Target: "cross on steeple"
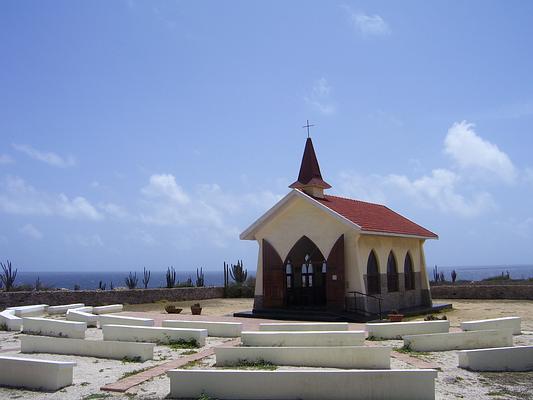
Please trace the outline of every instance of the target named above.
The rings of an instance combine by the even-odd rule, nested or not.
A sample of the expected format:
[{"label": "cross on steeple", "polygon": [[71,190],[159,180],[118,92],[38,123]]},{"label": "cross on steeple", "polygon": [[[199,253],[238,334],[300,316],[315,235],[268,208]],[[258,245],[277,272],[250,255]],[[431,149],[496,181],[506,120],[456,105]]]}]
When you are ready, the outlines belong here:
[{"label": "cross on steeple", "polygon": [[314,124],[309,124],[309,120],[306,120],[307,123],[301,128],[307,128],[307,133],[309,139],[310,136],[310,130],[309,128],[314,126]]}]

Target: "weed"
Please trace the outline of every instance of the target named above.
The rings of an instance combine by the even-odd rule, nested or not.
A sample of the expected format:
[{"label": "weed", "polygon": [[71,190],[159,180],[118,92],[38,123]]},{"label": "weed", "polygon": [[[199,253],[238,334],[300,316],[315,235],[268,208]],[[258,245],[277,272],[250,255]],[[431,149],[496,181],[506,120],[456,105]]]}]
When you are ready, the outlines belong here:
[{"label": "weed", "polygon": [[142,360],[140,356],[131,357],[127,356],[123,357],[122,360],[121,360],[123,364],[130,363],[138,363],[142,362]]},{"label": "weed", "polygon": [[159,343],[161,344],[169,346],[172,350],[189,349],[195,349],[200,347],[198,343],[195,339],[186,340],[182,339],[178,339],[180,340],[171,340],[166,343]]},{"label": "weed", "polygon": [[79,386],[87,386],[91,384],[88,382],[83,382],[79,384],[81,385]]},{"label": "weed", "polygon": [[202,364],[200,360],[194,360],[187,363],[180,368],[185,369],[189,369],[194,368]]},{"label": "weed", "polygon": [[144,368],[133,370],[129,372],[125,372],[120,378],[120,379],[124,379],[131,376],[136,375],[145,371],[153,367],[146,367]]},{"label": "weed", "polygon": [[91,394],[82,398],[82,400],[91,400],[102,399],[110,397],[111,395],[107,393],[94,393],[92,394]]},{"label": "weed", "polygon": [[430,353],[428,352],[420,352],[412,350],[409,346],[410,345],[405,345],[402,347],[395,347],[393,348],[396,352],[410,355],[415,356],[419,356],[430,355]]},{"label": "weed", "polygon": [[246,360],[241,358],[236,364],[226,367],[229,368],[247,369],[260,370],[276,370],[278,367],[272,363],[261,359],[253,361]]},{"label": "weed", "polygon": [[8,327],[7,324],[3,323],[1,324],[0,325],[0,331],[8,331]]}]

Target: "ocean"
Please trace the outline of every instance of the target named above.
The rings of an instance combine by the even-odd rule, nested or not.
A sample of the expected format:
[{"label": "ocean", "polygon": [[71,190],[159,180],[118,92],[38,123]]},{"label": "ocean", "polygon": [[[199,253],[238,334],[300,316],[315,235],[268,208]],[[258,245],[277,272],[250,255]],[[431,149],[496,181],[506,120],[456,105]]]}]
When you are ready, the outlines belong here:
[{"label": "ocean", "polygon": [[[37,276],[44,285],[59,288],[73,289],[75,285],[79,285],[81,289],[97,289],[100,281],[106,284],[108,290],[112,283],[114,287],[125,287],[124,279],[128,276],[128,271],[57,272],[47,271],[34,272],[20,270],[17,275],[16,284],[30,284],[34,286]],[[450,280],[451,270],[456,270],[458,280],[479,280],[509,272],[510,278],[517,279],[533,278],[533,265],[507,265],[505,266],[439,266],[438,271],[444,273],[447,280]],[[223,270],[219,271],[204,271],[206,286],[223,284]],[[166,287],[165,271],[151,271],[150,288]],[[184,283],[190,276],[194,285],[196,278],[196,271],[176,271],[177,280]],[[136,271],[139,282],[138,286],[142,287],[143,271]],[[428,275],[431,280],[433,276],[433,266],[428,266]],[[249,277],[254,274],[249,270]]]}]

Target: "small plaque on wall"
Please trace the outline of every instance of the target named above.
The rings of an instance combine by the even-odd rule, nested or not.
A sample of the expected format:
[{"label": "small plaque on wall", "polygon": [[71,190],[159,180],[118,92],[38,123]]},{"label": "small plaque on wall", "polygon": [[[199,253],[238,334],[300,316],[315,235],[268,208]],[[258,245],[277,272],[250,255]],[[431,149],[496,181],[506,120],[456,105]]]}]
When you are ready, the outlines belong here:
[{"label": "small plaque on wall", "polygon": [[332,280],[335,281],[337,280],[337,275],[332,275]]}]

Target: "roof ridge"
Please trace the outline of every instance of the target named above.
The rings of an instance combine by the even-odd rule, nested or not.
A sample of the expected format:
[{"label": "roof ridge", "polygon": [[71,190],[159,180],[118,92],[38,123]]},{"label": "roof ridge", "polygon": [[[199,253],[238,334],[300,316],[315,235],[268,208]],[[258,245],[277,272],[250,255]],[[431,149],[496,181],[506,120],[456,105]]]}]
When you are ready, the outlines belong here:
[{"label": "roof ridge", "polygon": [[375,205],[379,206],[384,207],[392,211],[389,207],[385,205],[386,204],[372,202],[363,200],[350,198],[342,196],[327,194],[323,195],[327,198],[328,197],[332,197],[340,199],[346,200],[363,203],[368,204]]}]

